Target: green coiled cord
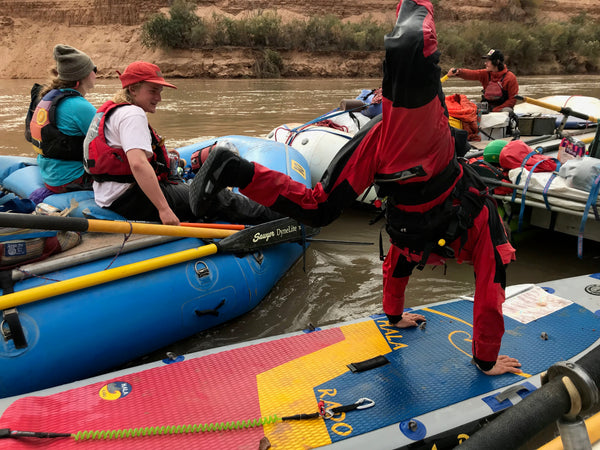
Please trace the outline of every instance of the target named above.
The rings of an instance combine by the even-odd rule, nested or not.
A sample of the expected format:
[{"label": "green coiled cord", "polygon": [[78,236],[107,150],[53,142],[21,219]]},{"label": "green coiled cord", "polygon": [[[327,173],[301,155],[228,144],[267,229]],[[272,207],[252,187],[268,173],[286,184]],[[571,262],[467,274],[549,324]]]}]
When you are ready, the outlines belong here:
[{"label": "green coiled cord", "polygon": [[131,438],[148,436],[163,435],[186,434],[204,432],[237,430],[247,428],[252,428],[264,425],[273,424],[281,420],[276,414],[268,417],[262,417],[258,419],[215,423],[172,426],[149,427],[128,429],[112,430],[96,430],[80,431],[71,435],[76,441],[91,440],[105,440]]}]

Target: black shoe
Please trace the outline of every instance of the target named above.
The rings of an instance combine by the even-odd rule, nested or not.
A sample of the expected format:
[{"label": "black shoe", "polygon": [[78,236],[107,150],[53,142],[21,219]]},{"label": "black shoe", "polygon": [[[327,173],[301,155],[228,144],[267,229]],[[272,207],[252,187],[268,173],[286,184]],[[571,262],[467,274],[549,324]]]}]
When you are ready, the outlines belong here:
[{"label": "black shoe", "polygon": [[189,200],[191,209],[196,218],[203,218],[211,207],[213,201],[219,191],[228,186],[228,181],[232,180],[232,174],[227,173],[227,170],[231,170],[236,173],[241,159],[238,154],[217,145],[209,152],[208,156],[193,179],[189,191]]}]

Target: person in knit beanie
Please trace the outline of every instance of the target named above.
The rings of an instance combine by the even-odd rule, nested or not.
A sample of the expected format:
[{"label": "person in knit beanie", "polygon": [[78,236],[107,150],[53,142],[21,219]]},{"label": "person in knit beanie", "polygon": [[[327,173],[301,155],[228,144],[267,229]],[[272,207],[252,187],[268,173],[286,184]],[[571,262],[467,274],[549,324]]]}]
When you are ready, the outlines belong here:
[{"label": "person in knit beanie", "polygon": [[[53,56],[56,62],[56,68],[51,71],[53,78],[50,82],[43,86],[36,84],[32,90],[32,101],[26,121],[26,138],[30,141],[37,156],[37,161],[44,184],[44,188],[35,193],[34,202],[42,201],[44,197],[52,193],[62,193],[75,190],[91,190],[92,180],[83,168],[83,142],[89,126],[97,109],[84,97],[95,85],[97,68],[89,56],[76,48],[59,43],[53,49]],[[39,92],[36,99],[33,92],[37,85]]]},{"label": "person in knit beanie", "polygon": [[70,46],[62,44],[59,44],[54,47],[53,53],[57,66],[56,70],[60,79],[67,81],[78,81],[88,76],[96,67],[89,56],[83,52]]}]

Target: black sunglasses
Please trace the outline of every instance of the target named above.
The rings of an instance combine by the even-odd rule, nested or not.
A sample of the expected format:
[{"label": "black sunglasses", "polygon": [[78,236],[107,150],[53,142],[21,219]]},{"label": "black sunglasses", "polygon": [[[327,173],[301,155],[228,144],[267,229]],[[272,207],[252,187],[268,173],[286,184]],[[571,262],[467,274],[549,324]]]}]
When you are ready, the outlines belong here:
[{"label": "black sunglasses", "polygon": [[95,73],[97,73],[97,68],[98,67],[94,66],[93,71]]}]

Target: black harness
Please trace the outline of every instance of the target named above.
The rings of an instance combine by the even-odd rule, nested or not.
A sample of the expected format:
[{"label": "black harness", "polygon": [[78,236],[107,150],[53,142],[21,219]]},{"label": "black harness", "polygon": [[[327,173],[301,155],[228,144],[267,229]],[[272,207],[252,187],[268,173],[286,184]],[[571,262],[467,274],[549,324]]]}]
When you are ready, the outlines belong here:
[{"label": "black harness", "polygon": [[[455,257],[454,251],[448,244],[460,238],[462,246],[466,243],[468,232],[487,201],[496,206],[495,200],[489,195],[488,188],[475,171],[462,159],[453,158],[447,168],[435,177],[425,182],[403,184],[378,182],[378,193],[386,195],[386,230],[390,236],[393,244],[401,248],[408,248],[411,252],[418,253],[422,252],[422,259],[417,267],[422,270],[431,252],[447,258]],[[408,212],[401,210],[396,206],[416,205],[426,203],[440,196],[454,181],[460,174],[460,165],[463,170],[463,175],[445,201],[425,212]]]}]

